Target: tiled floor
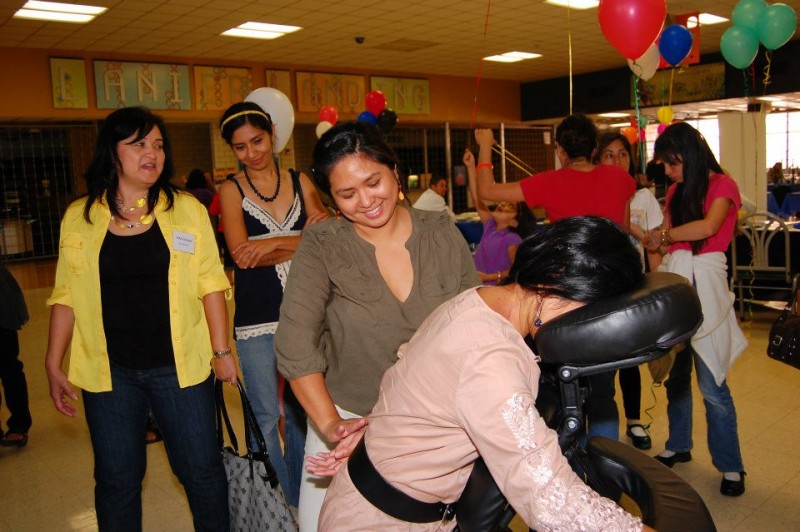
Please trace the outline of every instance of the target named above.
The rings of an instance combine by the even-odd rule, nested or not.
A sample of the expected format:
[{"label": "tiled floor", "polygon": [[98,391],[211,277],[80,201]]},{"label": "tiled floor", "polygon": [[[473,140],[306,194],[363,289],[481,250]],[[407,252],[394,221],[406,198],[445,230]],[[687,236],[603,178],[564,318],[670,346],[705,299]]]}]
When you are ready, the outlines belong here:
[{"label": "tiled floor", "polygon": [[[720,531],[767,530],[800,530],[800,458],[798,452],[800,437],[800,372],[768,359],[765,354],[766,336],[776,313],[765,310],[742,325],[751,345],[730,373],[729,381],[739,414],[740,435],[747,472],[747,493],[738,499],[725,498],[718,493],[721,475],[712,467],[706,444],[704,413],[699,394],[695,394],[694,460],[686,464],[676,464],[675,470],[695,487],[706,502]],[[92,455],[87,428],[80,408],[75,419],[65,418],[55,411],[50,400],[43,364],[47,338],[48,311],[44,304],[52,283],[52,264],[10,267],[24,288],[32,319],[20,334],[34,420],[28,446],[22,449],[0,448],[0,532],[97,530],[93,502]],[[149,466],[143,493],[144,529],[155,531],[186,531],[192,529],[191,519],[182,489],[170,472],[163,444],[148,445]],[[667,431],[664,389],[655,389],[652,432],[655,453],[661,450]],[[652,404],[647,372],[643,371],[644,389],[643,408]],[[3,406],[0,415],[4,423],[8,415]]]}]

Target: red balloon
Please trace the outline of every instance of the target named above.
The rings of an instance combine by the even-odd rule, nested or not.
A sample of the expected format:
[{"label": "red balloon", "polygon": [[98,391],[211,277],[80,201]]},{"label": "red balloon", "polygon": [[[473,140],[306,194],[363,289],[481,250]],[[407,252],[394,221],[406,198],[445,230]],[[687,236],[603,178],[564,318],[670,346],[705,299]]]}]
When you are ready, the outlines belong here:
[{"label": "red balloon", "polygon": [[664,22],[666,14],[665,0],[600,0],[598,11],[599,24],[605,36],[612,46],[628,59],[635,60],[642,56],[658,37]]},{"label": "red balloon", "polygon": [[376,117],[380,114],[380,112],[386,108],[387,104],[386,98],[383,92],[379,90],[372,90],[366,94],[366,109]]},{"label": "red balloon", "polygon": [[318,116],[320,122],[328,122],[334,126],[338,120],[338,110],[334,106],[330,105],[326,105],[321,107],[319,111]]}]

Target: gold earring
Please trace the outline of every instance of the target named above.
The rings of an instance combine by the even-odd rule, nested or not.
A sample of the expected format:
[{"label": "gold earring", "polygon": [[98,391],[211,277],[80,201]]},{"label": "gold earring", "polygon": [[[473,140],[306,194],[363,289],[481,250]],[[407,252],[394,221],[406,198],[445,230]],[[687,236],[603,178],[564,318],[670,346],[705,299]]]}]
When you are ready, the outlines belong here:
[{"label": "gold earring", "polygon": [[399,183],[398,185],[398,201],[404,201],[405,197],[405,196],[402,190],[402,187]]}]

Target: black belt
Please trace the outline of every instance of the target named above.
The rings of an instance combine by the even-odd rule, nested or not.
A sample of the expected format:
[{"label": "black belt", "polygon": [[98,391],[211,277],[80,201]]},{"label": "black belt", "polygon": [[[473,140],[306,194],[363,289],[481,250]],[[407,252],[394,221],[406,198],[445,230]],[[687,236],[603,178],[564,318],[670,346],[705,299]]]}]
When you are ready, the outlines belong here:
[{"label": "black belt", "polygon": [[390,516],[403,521],[414,523],[427,523],[439,521],[447,521],[455,517],[456,503],[446,504],[441,502],[433,503],[426,503],[413,498],[388,483],[375,468],[368,456],[363,437],[348,459],[348,472],[354,485],[364,498],[380,510]]}]

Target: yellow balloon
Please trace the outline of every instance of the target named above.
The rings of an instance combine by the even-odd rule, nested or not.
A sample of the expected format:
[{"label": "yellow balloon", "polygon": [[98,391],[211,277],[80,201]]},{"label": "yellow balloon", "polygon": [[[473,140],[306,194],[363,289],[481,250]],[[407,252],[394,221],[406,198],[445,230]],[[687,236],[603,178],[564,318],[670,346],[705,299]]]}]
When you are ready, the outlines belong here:
[{"label": "yellow balloon", "polygon": [[670,106],[663,106],[658,109],[657,114],[657,118],[659,123],[667,125],[671,124],[674,116],[674,112]]}]

